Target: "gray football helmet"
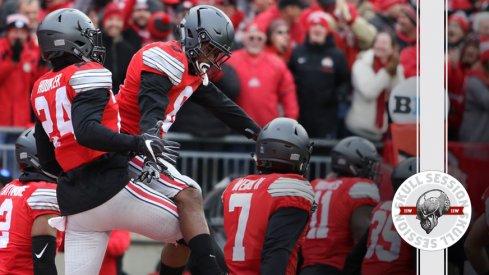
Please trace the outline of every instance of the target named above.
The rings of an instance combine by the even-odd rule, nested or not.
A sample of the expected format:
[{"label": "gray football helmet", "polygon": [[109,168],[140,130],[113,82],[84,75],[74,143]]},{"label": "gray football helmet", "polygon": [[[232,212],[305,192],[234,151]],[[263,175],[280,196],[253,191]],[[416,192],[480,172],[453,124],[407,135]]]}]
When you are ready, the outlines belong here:
[{"label": "gray football helmet", "polygon": [[103,47],[101,30],[95,28],[89,17],[77,9],[66,8],[53,11],[46,16],[39,25],[37,31],[37,35],[43,58],[46,60],[51,60],[54,58],[60,57],[67,53],[75,56],[84,61],[93,61],[103,63],[105,56],[105,47]]},{"label": "gray football helmet", "polygon": [[187,57],[196,70],[202,73],[204,67],[206,72],[214,66],[220,69],[220,66],[230,58],[231,54],[231,48],[234,41],[234,28],[229,18],[220,10],[215,7],[207,5],[199,5],[190,9],[186,15],[182,20],[180,24],[180,40]]},{"label": "gray football helmet", "polygon": [[267,124],[260,133],[256,141],[256,151],[254,155],[258,171],[265,173],[277,172],[284,173],[295,173],[305,175],[307,171],[312,151],[313,144],[310,142],[308,134],[302,125],[290,118],[276,118]]},{"label": "gray football helmet", "polygon": [[417,158],[413,157],[404,160],[399,163],[394,169],[391,175],[391,182],[393,187],[394,193],[398,189],[403,182],[416,173]]},{"label": "gray football helmet", "polygon": [[55,179],[55,176],[47,172],[42,169],[37,155],[37,149],[35,135],[35,128],[33,127],[24,131],[17,139],[15,145],[15,152],[16,158],[19,168],[20,172],[28,172],[39,173],[51,178]]},{"label": "gray football helmet", "polygon": [[353,136],[342,139],[339,143],[335,145],[331,152],[332,156],[332,171],[342,176],[346,176],[368,178],[374,180],[379,172],[379,165],[380,157],[374,144],[368,140],[364,138],[356,136]]}]

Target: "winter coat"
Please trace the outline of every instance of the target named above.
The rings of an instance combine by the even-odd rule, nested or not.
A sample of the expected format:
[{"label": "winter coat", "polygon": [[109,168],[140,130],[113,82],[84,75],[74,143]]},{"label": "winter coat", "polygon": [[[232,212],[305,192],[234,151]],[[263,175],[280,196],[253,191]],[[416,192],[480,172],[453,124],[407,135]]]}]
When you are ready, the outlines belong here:
[{"label": "winter coat", "polygon": [[325,137],[336,138],[338,100],[340,96],[345,97],[349,91],[349,73],[347,61],[342,51],[335,47],[333,36],[329,35],[324,45],[312,45],[307,42],[294,49],[289,65],[291,71],[294,76],[296,85],[299,104],[299,122],[305,127],[310,137],[325,138]]},{"label": "winter coat", "polygon": [[13,126],[24,127],[32,122],[31,115],[30,95],[32,87],[37,75],[37,68],[39,61],[39,53],[29,47],[28,43],[24,43],[19,63],[12,60],[12,49],[6,37],[0,39],[0,126]]},{"label": "winter coat", "polygon": [[106,35],[104,35],[104,45],[106,48],[106,54],[105,59],[104,66],[112,72],[112,89],[115,94],[119,91],[119,87],[124,81],[126,74],[127,69],[132,57],[137,51],[127,40],[123,39],[115,44],[112,39]]},{"label": "winter coat", "polygon": [[377,30],[379,32],[385,31],[393,33],[396,33],[396,20],[394,19],[389,18],[379,13],[373,18],[368,22],[373,25]]},{"label": "winter coat", "polygon": [[489,141],[489,81],[481,80],[485,77],[479,77],[475,75],[472,75],[467,77],[465,84],[465,107],[459,133],[459,138],[461,142],[488,143]]},{"label": "winter coat", "polygon": [[388,92],[397,85],[400,81],[404,80],[404,76],[402,66],[398,65],[396,77],[391,77],[383,67],[376,74],[373,68],[374,58],[374,54],[373,50],[369,50],[357,59],[353,66],[352,74],[353,96],[351,106],[346,118],[346,127],[354,134],[373,140],[381,140],[388,127],[387,107],[383,117],[382,129],[376,126],[376,118],[378,106],[377,99],[385,89]]},{"label": "winter coat", "polygon": [[228,63],[237,73],[240,83],[240,94],[236,101],[239,106],[241,106],[256,123],[262,127],[275,118],[280,117],[279,104],[283,109],[283,115],[290,118],[297,119],[299,111],[296,93],[296,89],[293,78],[285,63],[278,57],[274,54],[264,51],[256,56],[252,56],[244,49],[234,52]]}]

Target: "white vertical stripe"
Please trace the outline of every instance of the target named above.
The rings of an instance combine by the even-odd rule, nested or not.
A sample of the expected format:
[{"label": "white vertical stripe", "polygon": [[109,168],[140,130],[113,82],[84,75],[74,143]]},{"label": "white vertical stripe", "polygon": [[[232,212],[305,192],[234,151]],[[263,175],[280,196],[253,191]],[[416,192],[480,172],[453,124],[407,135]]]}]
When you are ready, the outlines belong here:
[{"label": "white vertical stripe", "polygon": [[[419,96],[420,100],[419,117],[420,122],[419,127],[419,171],[435,170],[440,171],[444,171],[445,165],[445,120],[444,122],[445,113],[446,93],[444,89],[444,67],[445,55],[444,51],[445,25],[445,0],[419,0],[420,14],[420,37],[419,41],[420,51],[420,71]],[[420,251],[419,274],[439,275],[444,274],[445,267],[444,258],[444,250],[439,251]]]}]

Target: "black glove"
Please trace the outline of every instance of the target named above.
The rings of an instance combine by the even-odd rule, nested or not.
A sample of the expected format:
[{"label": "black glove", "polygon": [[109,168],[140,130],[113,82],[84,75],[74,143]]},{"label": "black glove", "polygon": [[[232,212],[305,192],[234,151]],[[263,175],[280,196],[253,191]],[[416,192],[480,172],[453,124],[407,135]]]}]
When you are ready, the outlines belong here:
[{"label": "black glove", "polygon": [[145,181],[149,184],[152,180],[156,178],[157,180],[160,176],[160,172],[166,171],[166,167],[162,167],[156,163],[152,161],[145,161],[141,172],[137,178],[136,180],[140,182],[145,182]]},{"label": "black glove", "polygon": [[164,140],[160,138],[160,133],[162,122],[163,121],[159,121],[154,128],[145,133],[140,136],[140,140],[138,146],[138,153],[145,155],[147,157],[147,161],[151,161],[160,165],[164,166],[159,159],[163,159],[173,165],[176,165],[177,158],[179,157],[178,151],[180,147],[180,144],[174,141]]},{"label": "black glove", "polygon": [[16,39],[14,43],[14,45],[12,45],[12,59],[14,62],[18,62],[20,61],[20,57],[23,49],[23,43],[21,39]]}]

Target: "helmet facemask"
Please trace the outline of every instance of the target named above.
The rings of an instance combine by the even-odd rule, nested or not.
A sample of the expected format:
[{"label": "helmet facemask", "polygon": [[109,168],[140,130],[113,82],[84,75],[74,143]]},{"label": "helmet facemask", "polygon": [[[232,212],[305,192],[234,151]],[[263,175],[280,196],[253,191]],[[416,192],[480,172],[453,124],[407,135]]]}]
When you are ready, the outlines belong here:
[{"label": "helmet facemask", "polygon": [[[98,29],[85,29],[81,31],[81,34],[87,38],[90,42],[92,46],[92,49],[89,55],[88,59],[92,61],[99,62],[97,63],[103,64],[105,60],[106,49],[103,45],[102,36],[102,32]],[[88,57],[83,56],[82,59],[86,59]]]}]

